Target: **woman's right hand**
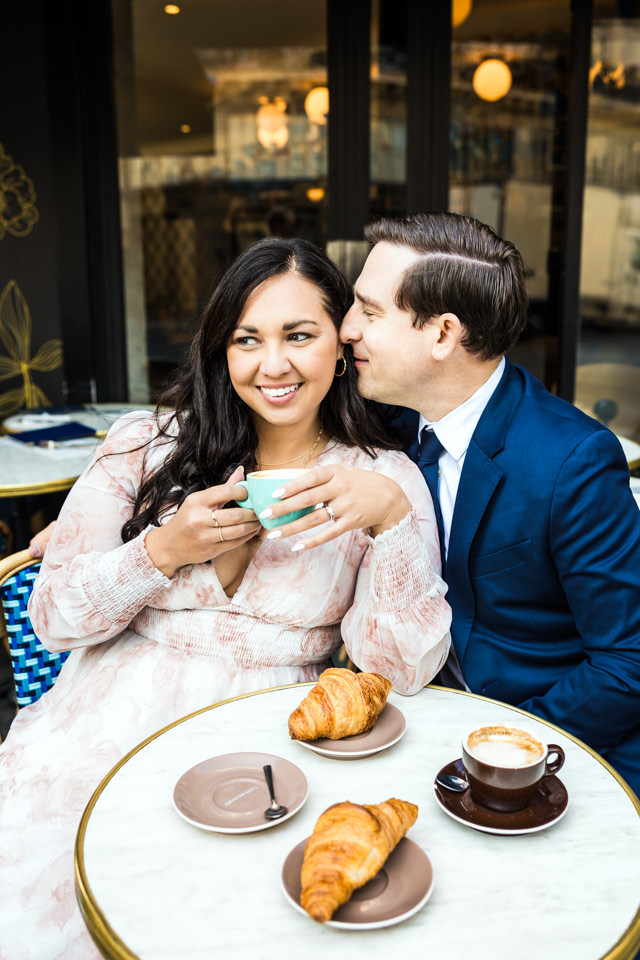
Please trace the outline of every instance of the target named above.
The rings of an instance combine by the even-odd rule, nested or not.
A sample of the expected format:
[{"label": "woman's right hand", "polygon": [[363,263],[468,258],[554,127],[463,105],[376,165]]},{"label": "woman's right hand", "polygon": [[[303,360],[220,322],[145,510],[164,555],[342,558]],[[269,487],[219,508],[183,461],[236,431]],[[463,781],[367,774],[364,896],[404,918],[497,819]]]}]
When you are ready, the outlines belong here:
[{"label": "woman's right hand", "polygon": [[234,549],[256,536],[262,528],[253,511],[242,507],[224,507],[230,501],[246,499],[246,490],[236,482],[243,477],[242,468],[238,468],[225,484],[214,486],[187,496],[173,517],[164,524],[148,532],[145,539],[145,547],[152,562],[164,575],[170,578],[183,566],[205,562]]}]

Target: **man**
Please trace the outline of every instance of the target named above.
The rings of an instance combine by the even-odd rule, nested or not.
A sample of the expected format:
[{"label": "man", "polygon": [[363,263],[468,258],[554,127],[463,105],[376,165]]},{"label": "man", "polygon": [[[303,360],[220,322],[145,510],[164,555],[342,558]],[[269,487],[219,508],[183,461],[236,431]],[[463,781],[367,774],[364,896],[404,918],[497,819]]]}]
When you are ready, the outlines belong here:
[{"label": "man", "polygon": [[340,336],[353,347],[361,394],[368,398],[409,408],[397,422],[410,431],[407,449],[431,486],[441,529],[444,576],[453,613],[452,639],[456,657],[450,658],[446,683],[454,675],[474,692],[514,704],[568,730],[604,755],[640,796],[640,513],[630,491],[627,465],[617,439],[609,430],[545,390],[541,383],[505,358],[525,325],[526,303],[523,263],[516,248],[476,220],[444,212],[375,223],[364,234],[374,246],[355,285],[355,302],[345,319]]}]

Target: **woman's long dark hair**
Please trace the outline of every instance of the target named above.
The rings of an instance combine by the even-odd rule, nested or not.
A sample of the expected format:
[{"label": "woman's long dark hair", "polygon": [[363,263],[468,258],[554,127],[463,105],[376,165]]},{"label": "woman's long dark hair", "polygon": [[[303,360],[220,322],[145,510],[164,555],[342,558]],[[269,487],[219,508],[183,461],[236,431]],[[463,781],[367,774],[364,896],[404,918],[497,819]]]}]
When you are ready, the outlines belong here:
[{"label": "woman's long dark hair", "polygon": [[[136,499],[132,517],[122,528],[123,541],[131,540],[150,523],[156,523],[168,509],[178,506],[190,493],[224,482],[240,464],[248,472],[256,467],[255,453],[258,440],[249,409],[234,391],[228,372],[226,349],[251,294],[267,279],[292,272],[317,286],[324,305],[337,330],[352,302],[352,292],[343,275],[321,250],[303,239],[270,237],[256,242],[240,255],[223,274],[205,310],[187,358],[172,383],[159,400],[157,411],[168,407],[175,413],[159,432],[171,442],[178,433],[173,450],[158,468],[143,480]],[[345,348],[346,370],[343,376],[335,378],[320,407],[320,418],[325,434],[348,445],[360,447],[371,455],[374,446],[397,450],[401,445],[388,434],[377,407],[360,396],[350,346]]]}]

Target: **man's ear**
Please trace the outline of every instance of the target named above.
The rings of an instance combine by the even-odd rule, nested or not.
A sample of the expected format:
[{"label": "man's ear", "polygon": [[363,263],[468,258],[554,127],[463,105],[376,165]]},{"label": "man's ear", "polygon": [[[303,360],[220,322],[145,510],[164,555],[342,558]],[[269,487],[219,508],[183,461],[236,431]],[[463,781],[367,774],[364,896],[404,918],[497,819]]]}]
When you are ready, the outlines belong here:
[{"label": "man's ear", "polygon": [[450,313],[444,313],[431,320],[431,324],[437,328],[438,336],[434,340],[432,346],[432,355],[435,360],[445,360],[454,352],[464,335],[464,329],[457,315]]}]

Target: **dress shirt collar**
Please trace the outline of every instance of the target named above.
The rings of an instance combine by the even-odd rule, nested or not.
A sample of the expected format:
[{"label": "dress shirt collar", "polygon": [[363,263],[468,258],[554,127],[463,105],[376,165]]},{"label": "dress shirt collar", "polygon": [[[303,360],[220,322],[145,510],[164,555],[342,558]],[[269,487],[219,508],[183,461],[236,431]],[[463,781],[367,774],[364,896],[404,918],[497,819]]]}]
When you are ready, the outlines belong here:
[{"label": "dress shirt collar", "polygon": [[448,454],[458,461],[464,456],[479,420],[489,400],[501,380],[505,367],[505,360],[503,356],[497,367],[485,383],[475,391],[469,399],[436,422],[429,421],[421,415],[419,419],[419,436],[424,426],[432,427],[438,438]]}]

